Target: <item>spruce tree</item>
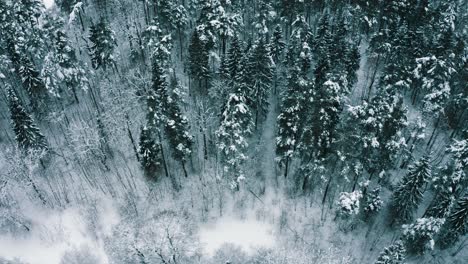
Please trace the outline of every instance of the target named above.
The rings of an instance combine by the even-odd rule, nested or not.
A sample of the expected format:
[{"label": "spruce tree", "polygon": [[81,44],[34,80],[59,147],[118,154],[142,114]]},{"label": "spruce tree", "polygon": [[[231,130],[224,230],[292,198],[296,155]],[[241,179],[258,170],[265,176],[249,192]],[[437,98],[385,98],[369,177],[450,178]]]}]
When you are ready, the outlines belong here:
[{"label": "spruce tree", "polygon": [[408,173],[398,185],[393,195],[393,202],[392,206],[394,219],[398,222],[407,222],[412,220],[414,211],[417,209],[423,198],[423,191],[424,184],[431,178],[431,170],[429,156],[423,156],[420,160],[410,167]]},{"label": "spruce tree", "polygon": [[425,251],[434,249],[435,242],[434,239],[436,235],[440,232],[443,225],[446,219],[428,217],[430,218],[420,218],[416,220],[413,224],[409,225],[403,225],[403,240],[408,253],[417,254],[423,254]]},{"label": "spruce tree", "polygon": [[161,156],[160,144],[155,141],[153,133],[147,126],[143,126],[141,130],[139,145],[139,153],[141,158],[140,161],[147,175],[151,175],[157,170],[161,163]]},{"label": "spruce tree", "polygon": [[[209,51],[206,42],[200,39],[200,37],[198,29],[195,29],[193,33],[189,47],[189,72],[192,78],[198,81],[199,91],[203,94],[207,92],[207,85],[210,74],[208,62],[209,62]],[[202,82],[206,82],[204,88],[202,88]]]},{"label": "spruce tree", "polygon": [[165,106],[163,110],[165,115],[166,120],[165,125],[165,133],[168,138],[172,151],[173,157],[177,160],[181,162],[185,177],[188,176],[185,165],[188,158],[189,158],[192,151],[193,138],[189,133],[189,126],[187,117],[182,113],[179,106],[177,101],[172,97],[165,97],[164,107]]},{"label": "spruce tree", "polygon": [[384,249],[380,254],[375,264],[404,264],[405,255],[406,251],[402,241],[399,240],[393,244],[389,247]]},{"label": "spruce tree", "polygon": [[20,57],[18,73],[20,75],[22,82],[23,86],[29,94],[34,106],[37,102],[35,101],[42,96],[46,90],[44,82],[40,76],[40,74],[35,68],[33,64],[30,59],[25,56]]},{"label": "spruce tree", "polygon": [[240,41],[237,35],[235,35],[232,40],[227,55],[227,61],[226,63],[229,74],[230,79],[233,81],[237,80],[243,77],[239,74],[241,74],[243,65],[242,66],[241,61],[244,55],[242,49]]},{"label": "spruce tree", "polygon": [[312,84],[301,72],[300,67],[294,67],[291,71],[288,77],[288,87],[283,97],[281,105],[281,111],[277,119],[278,129],[276,141],[276,153],[277,159],[280,165],[285,165],[285,177],[287,176],[289,163],[295,153],[298,146],[301,141],[301,133],[304,127],[304,117],[307,113],[307,103],[312,85]]},{"label": "spruce tree", "polygon": [[90,27],[90,34],[89,38],[91,42],[90,53],[93,68],[96,69],[103,68],[105,71],[107,67],[115,66],[114,50],[117,45],[115,38],[114,33],[108,24],[104,19],[101,19],[100,22]]},{"label": "spruce tree", "polygon": [[253,94],[255,114],[255,127],[257,127],[258,123],[260,117],[265,117],[268,110],[268,100],[269,92],[271,88],[273,75],[273,70],[272,59],[270,55],[270,51],[268,47],[268,44],[263,41],[263,38],[261,38],[254,48],[251,57],[249,68],[249,73],[252,83]]},{"label": "spruce tree", "polygon": [[251,111],[247,105],[244,93],[239,87],[234,87],[234,91],[229,95],[226,103],[223,108],[220,125],[216,133],[218,140],[218,146],[221,152],[221,158],[224,164],[224,171],[230,179],[231,188],[237,190],[239,189],[239,184],[245,177],[242,165],[247,158],[246,150],[248,146],[247,138],[251,132]]},{"label": "spruce tree", "polygon": [[11,119],[16,140],[19,148],[25,151],[32,150],[47,150],[48,146],[46,140],[44,136],[36,125],[33,119],[29,113],[25,110],[17,96],[14,91],[10,88],[8,91],[8,95],[10,111]]},{"label": "spruce tree", "polygon": [[275,63],[277,63],[282,60],[282,55],[286,46],[286,44],[283,39],[281,25],[278,24],[275,28],[273,34],[271,38],[270,48],[271,50],[271,54],[273,58]]},{"label": "spruce tree", "polygon": [[453,229],[462,234],[466,233],[468,225],[468,196],[466,193],[465,196],[459,199],[456,206],[454,210],[449,217],[449,223],[453,228]]}]

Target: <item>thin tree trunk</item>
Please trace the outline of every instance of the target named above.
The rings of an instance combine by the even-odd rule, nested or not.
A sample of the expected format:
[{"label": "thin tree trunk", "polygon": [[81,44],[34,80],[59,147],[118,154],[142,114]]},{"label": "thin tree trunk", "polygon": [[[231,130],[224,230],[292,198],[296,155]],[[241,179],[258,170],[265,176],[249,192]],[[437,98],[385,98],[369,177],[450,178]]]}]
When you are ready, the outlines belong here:
[{"label": "thin tree trunk", "polygon": [[368,89],[368,98],[370,98],[372,90],[373,85],[375,81],[376,75],[378,70],[381,57],[380,53],[377,58],[377,59],[375,67],[371,80],[371,82]]},{"label": "thin tree trunk", "polygon": [[162,139],[160,133],[158,133],[159,143],[161,151],[162,161],[163,159],[163,166],[165,171],[166,177],[169,177],[169,173],[167,165],[165,156],[164,151],[164,149],[162,143]]}]

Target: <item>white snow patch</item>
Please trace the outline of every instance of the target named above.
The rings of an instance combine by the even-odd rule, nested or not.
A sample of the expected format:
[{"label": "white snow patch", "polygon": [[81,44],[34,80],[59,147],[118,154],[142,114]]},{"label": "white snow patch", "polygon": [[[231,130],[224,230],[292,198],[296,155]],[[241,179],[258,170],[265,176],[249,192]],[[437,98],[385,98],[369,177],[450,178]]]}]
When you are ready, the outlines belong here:
[{"label": "white snow patch", "polygon": [[120,220],[117,212],[110,201],[102,201],[99,205],[100,213],[97,218],[97,232],[92,232],[82,212],[77,208],[69,208],[61,211],[55,210],[45,210],[41,208],[30,207],[26,211],[27,216],[33,221],[31,231],[25,236],[18,237],[0,234],[0,256],[9,259],[18,259],[30,264],[61,264],[61,260],[63,256],[67,251],[78,250],[84,246],[93,249],[92,254],[100,261],[94,264],[105,264],[109,263],[106,255],[101,237],[110,234],[112,228]]},{"label": "white snow patch", "polygon": [[43,0],[44,4],[46,8],[51,8],[54,4],[54,0]]},{"label": "white snow patch", "polygon": [[262,247],[265,248],[273,248],[275,244],[275,238],[273,232],[273,226],[267,223],[258,221],[253,219],[248,219],[244,220],[228,217],[219,218],[215,223],[203,225],[200,229],[199,236],[203,249],[208,256],[213,256],[218,249],[225,244],[232,244],[242,248],[247,254],[252,254],[256,248]]}]

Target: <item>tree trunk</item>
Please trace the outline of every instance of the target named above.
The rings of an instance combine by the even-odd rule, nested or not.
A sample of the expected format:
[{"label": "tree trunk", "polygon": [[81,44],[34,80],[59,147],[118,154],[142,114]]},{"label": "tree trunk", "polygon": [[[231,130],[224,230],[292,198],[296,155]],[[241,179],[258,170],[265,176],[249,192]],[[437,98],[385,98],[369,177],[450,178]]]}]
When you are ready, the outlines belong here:
[{"label": "tree trunk", "polygon": [[431,143],[434,137],[436,131],[439,125],[440,121],[440,117],[438,117],[434,126],[434,128],[431,134],[431,136],[427,144],[428,147]]},{"label": "tree trunk", "polygon": [[160,133],[158,133],[159,143],[161,151],[161,155],[163,163],[163,166],[165,171],[166,177],[169,177],[169,173],[166,160],[164,153],[164,151],[162,143],[162,139]]},{"label": "tree trunk", "polygon": [[285,167],[285,171],[284,176],[286,179],[288,175],[289,161],[289,157],[286,157]]},{"label": "tree trunk", "polygon": [[188,175],[185,165],[185,161],[183,160],[182,159],[181,163],[184,173],[184,175],[187,179]]},{"label": "tree trunk", "polygon": [[368,99],[370,98],[372,90],[373,85],[375,81],[376,76],[379,66],[381,55],[379,54],[377,58],[377,59],[375,67],[371,80],[371,82],[368,89]]}]

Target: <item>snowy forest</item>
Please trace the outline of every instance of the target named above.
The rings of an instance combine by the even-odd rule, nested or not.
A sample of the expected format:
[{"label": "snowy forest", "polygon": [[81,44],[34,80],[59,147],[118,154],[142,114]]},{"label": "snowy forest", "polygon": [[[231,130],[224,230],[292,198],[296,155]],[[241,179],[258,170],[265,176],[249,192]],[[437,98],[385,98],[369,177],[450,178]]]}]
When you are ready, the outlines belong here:
[{"label": "snowy forest", "polygon": [[468,263],[468,6],[467,0],[46,0],[0,0],[0,263],[11,264],[423,264]]}]

